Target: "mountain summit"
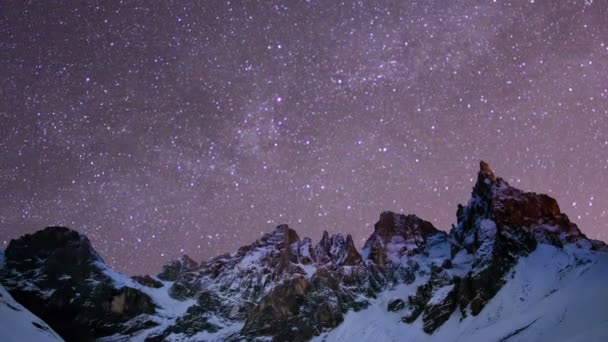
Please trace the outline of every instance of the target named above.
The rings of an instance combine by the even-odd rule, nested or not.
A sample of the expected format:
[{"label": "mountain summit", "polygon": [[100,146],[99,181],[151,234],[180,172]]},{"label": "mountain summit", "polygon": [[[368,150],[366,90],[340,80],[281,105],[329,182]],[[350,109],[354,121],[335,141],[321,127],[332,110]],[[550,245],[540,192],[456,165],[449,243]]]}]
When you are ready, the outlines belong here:
[{"label": "mountain summit", "polygon": [[[292,341],[395,340],[427,341],[458,340],[467,341],[596,340],[608,337],[608,307],[599,299],[608,297],[608,247],[602,242],[589,239],[562,213],[556,200],[546,195],[520,191],[495,175],[489,164],[482,161],[470,198],[465,206],[458,205],[455,225],[447,234],[417,216],[383,212],[362,249],[358,251],[350,235],[324,233],[316,245],[310,238],[301,238],[290,226],[282,225],[248,245],[200,264],[186,256],[164,265],[158,277],[142,276],[130,278],[110,270],[83,235],[64,227],[50,227],[10,242],[0,263],[0,281],[7,290],[3,304],[17,302],[31,312],[33,328],[24,329],[23,336],[36,329],[50,339],[59,339],[53,330],[66,340],[227,341],[256,340]],[[15,310],[6,309],[1,314],[16,317]],[[7,330],[0,330],[0,337],[9,337]]]}]

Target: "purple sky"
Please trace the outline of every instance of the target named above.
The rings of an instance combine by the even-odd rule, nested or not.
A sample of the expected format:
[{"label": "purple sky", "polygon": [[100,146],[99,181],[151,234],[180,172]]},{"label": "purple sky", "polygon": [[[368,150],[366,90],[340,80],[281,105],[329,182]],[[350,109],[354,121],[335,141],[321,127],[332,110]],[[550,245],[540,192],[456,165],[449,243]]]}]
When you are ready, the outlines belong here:
[{"label": "purple sky", "polygon": [[370,235],[381,210],[412,212],[446,230],[455,222],[456,204],[468,201],[480,158],[490,162],[496,173],[518,188],[550,194],[589,237],[608,240],[608,1],[373,1],[340,3],[335,1],[212,1],[112,2],[73,7],[53,1],[15,1],[0,3],[0,248],[5,248],[9,240],[49,225],[66,225],[87,234],[108,263],[127,273],[156,273],[163,262],[184,252],[200,261],[249,243],[281,223],[288,223],[302,235],[318,240],[322,231],[351,233],[359,245]]}]

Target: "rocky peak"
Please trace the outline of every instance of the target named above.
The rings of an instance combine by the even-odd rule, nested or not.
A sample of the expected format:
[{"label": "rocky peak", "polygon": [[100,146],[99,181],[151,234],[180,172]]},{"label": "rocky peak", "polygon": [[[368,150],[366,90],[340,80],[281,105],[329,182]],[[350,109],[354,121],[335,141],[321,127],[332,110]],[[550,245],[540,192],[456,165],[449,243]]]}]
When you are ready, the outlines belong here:
[{"label": "rocky peak", "polygon": [[[571,223],[566,215],[562,213],[556,200],[547,195],[521,191],[511,186],[501,178],[496,176],[487,163],[481,161],[477,181],[473,189],[471,198],[466,207],[459,205],[457,213],[458,226],[455,231],[463,236],[472,234],[479,236],[480,221],[484,219],[493,221],[499,231],[507,230],[516,235],[531,234],[535,236],[535,240],[547,241],[561,246],[565,240],[574,241],[584,236],[575,224]],[[479,240],[475,243],[479,246]]]},{"label": "rocky peak", "polygon": [[219,314],[229,318],[241,317],[251,303],[256,301],[273,289],[276,285],[296,274],[306,273],[298,264],[306,265],[312,263],[311,246],[310,239],[301,240],[296,232],[287,225],[279,225],[271,232],[264,234],[261,238],[249,245],[239,248],[236,253],[222,255],[202,264],[195,272],[188,272],[181,276],[171,287],[169,292],[172,297],[180,300],[194,296],[198,293],[212,293],[229,296],[233,300],[221,302],[223,308]]},{"label": "rocky peak", "polygon": [[[5,262],[0,269],[0,281],[17,301],[46,322],[66,340],[92,340],[97,337],[112,335],[125,328],[128,320],[140,315],[154,313],[156,307],[149,296],[137,289],[116,283],[110,274],[112,274],[85,236],[65,227],[48,227],[43,230],[11,241],[5,252]],[[132,327],[141,329],[138,323],[152,325],[157,324],[143,319]]]},{"label": "rocky peak", "polygon": [[496,177],[489,164],[483,161],[480,161],[480,169],[477,176],[477,180],[475,185],[473,189],[473,197],[478,197],[482,199],[487,200],[491,199],[494,191],[502,185],[509,186],[506,182],[500,178]]},{"label": "rocky peak", "polygon": [[491,179],[495,181],[496,179],[496,177],[493,172],[490,165],[487,163],[483,161],[480,161],[480,173]]},{"label": "rocky peak", "polygon": [[332,262],[336,265],[340,265],[351,266],[359,264],[362,260],[361,256],[357,250],[355,246],[351,234],[347,235],[346,240],[342,234],[335,234],[330,238],[331,245],[329,254]]},{"label": "rocky peak", "polygon": [[344,257],[342,264],[345,265],[356,265],[362,262],[362,258],[360,254],[357,250],[352,237],[349,233],[346,238],[345,252]]},{"label": "rocky peak", "polygon": [[595,248],[593,244],[583,235],[575,224],[570,222],[567,216],[561,212],[556,200],[547,195],[521,191],[511,186],[500,177],[496,177],[488,164],[481,161],[477,181],[473,188],[471,198],[466,206],[458,205],[457,218],[457,226],[450,231],[450,240],[452,244],[452,256],[461,253],[471,254],[476,258],[473,271],[465,277],[459,297],[461,309],[469,305],[475,316],[501,288],[505,276],[517,262],[519,256],[526,255],[535,250],[539,243],[546,243],[559,247],[572,242],[588,248]]},{"label": "rocky peak", "polygon": [[92,263],[98,261],[102,261],[101,257],[94,251],[88,238],[66,227],[52,226],[44,229],[33,234],[27,234],[16,240],[11,240],[5,252],[5,256],[7,264],[25,270],[39,267],[43,265],[50,271],[56,272],[57,271],[73,273],[71,276],[76,276],[82,265]]},{"label": "rocky peak", "polygon": [[379,221],[374,225],[374,233],[377,233],[383,240],[388,242],[393,236],[400,236],[407,240],[412,239],[418,239],[424,241],[430,236],[441,232],[430,223],[412,214],[408,215],[399,214],[392,212],[383,212],[380,217]]},{"label": "rocky peak", "polygon": [[321,265],[327,263],[331,261],[330,252],[332,243],[327,231],[323,231],[321,239],[314,249],[315,258],[317,263]]},{"label": "rocky peak", "polygon": [[199,266],[195,261],[188,256],[189,255],[183,254],[179,259],[170,261],[163,266],[161,273],[159,273],[157,277],[162,280],[169,281],[173,281],[177,280],[180,276],[188,272],[195,271]]},{"label": "rocky peak", "polygon": [[289,246],[292,244],[301,241],[296,231],[292,229],[287,225],[283,224],[278,226],[271,232],[266,234],[259,240],[260,244],[267,245],[275,245],[280,247]]},{"label": "rocky peak", "polygon": [[357,250],[352,239],[352,236],[347,235],[346,239],[341,233],[335,234],[330,237],[328,232],[324,231],[321,239],[314,249],[315,260],[318,265],[323,265],[331,262],[333,264],[337,266],[344,265],[352,266],[360,263],[362,260],[361,256]]},{"label": "rocky peak", "polygon": [[433,236],[438,235],[445,235],[445,233],[437,229],[429,222],[419,218],[415,215],[404,215],[388,211],[382,213],[379,220],[374,227],[374,232],[366,242],[363,249],[363,253],[367,260],[371,260],[377,264],[382,265],[388,260],[396,262],[404,255],[409,253],[410,255],[426,248],[427,240]]},{"label": "rocky peak", "polygon": [[311,239],[305,236],[298,244],[298,258],[300,263],[304,265],[308,265],[314,263],[316,259],[313,250],[313,244]]}]

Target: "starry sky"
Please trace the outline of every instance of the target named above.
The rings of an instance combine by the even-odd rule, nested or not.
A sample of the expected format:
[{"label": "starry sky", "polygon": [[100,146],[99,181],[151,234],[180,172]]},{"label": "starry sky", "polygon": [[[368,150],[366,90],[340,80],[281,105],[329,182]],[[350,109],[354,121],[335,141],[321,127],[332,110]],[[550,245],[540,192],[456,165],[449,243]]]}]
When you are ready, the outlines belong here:
[{"label": "starry sky", "polygon": [[56,1],[4,1],[0,10],[0,250],[13,238],[49,225],[66,225],[85,233],[110,266],[130,274],[157,273],[162,263],[185,253],[200,261],[248,244],[281,223],[288,223],[302,235],[318,240],[322,231],[350,233],[360,245],[371,233],[382,210],[412,212],[446,230],[455,222],[456,205],[468,201],[481,158],[491,164],[496,173],[518,188],[550,194],[590,238],[608,239],[608,2],[595,0],[371,1],[96,1],[63,3]]}]

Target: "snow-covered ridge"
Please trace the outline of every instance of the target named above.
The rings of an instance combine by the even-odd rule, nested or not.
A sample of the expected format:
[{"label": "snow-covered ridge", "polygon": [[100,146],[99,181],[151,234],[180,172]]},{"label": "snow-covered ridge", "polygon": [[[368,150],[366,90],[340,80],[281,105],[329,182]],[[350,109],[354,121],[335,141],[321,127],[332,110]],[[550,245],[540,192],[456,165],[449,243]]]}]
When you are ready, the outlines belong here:
[{"label": "snow-covered ridge", "polygon": [[344,322],[335,329],[316,337],[313,341],[351,341],[356,340],[429,342],[434,341],[598,341],[604,341],[608,335],[608,306],[601,300],[608,297],[608,254],[579,249],[572,245],[562,249],[550,245],[542,244],[528,256],[521,258],[516,266],[507,274],[508,281],[477,317],[456,312],[438,329],[431,335],[423,331],[423,322],[421,317],[410,325],[402,324],[399,312],[391,312],[386,309],[390,300],[414,293],[419,284],[400,285],[381,293],[370,305],[368,309],[347,314]]}]

